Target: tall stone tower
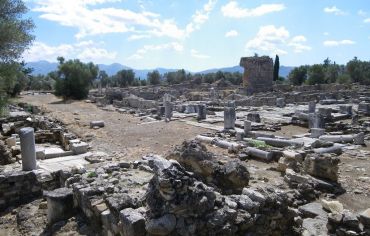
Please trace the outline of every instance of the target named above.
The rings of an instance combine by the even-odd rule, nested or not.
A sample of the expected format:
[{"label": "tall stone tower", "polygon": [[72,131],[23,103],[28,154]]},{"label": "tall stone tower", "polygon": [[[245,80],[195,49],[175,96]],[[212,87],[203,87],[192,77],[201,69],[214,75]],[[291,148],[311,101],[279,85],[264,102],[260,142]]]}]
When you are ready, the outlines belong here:
[{"label": "tall stone tower", "polygon": [[242,57],[240,61],[240,66],[244,67],[243,81],[243,85],[246,89],[248,96],[255,93],[272,91],[273,87],[273,59],[267,56],[258,57],[257,55],[252,57]]}]

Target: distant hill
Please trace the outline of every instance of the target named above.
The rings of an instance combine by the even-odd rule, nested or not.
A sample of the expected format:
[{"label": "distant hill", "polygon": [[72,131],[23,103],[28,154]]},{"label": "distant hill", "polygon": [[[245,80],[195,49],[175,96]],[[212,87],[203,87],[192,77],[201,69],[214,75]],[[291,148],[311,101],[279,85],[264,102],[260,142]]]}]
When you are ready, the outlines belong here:
[{"label": "distant hill", "polygon": [[[35,75],[40,74],[45,75],[52,71],[55,71],[59,65],[57,63],[53,63],[46,61],[38,61],[36,62],[28,62],[26,66],[33,68],[34,70],[32,74]],[[99,69],[105,71],[110,76],[115,74],[119,71],[125,69],[132,69],[132,68],[123,65],[118,63],[114,63],[109,65],[102,64],[98,64]],[[218,71],[227,72],[232,72],[230,73],[238,72],[243,73],[243,68],[239,66],[232,66],[234,67],[215,68],[202,71],[198,72],[190,72],[193,73],[199,73],[203,74],[210,73],[214,73]],[[133,69],[134,70],[136,77],[143,79],[147,77],[147,73],[152,71],[155,69]],[[281,77],[286,77],[289,73],[294,67],[285,66],[281,66],[279,73]],[[159,73],[163,75],[164,73],[177,71],[179,69],[155,68]]]},{"label": "distant hill", "polygon": [[28,61],[27,66],[32,68],[34,69],[32,73],[34,75],[39,75],[37,74],[45,75],[52,71],[53,71],[57,70],[58,66],[58,63],[53,63],[46,61],[39,61],[35,62],[29,62]]}]

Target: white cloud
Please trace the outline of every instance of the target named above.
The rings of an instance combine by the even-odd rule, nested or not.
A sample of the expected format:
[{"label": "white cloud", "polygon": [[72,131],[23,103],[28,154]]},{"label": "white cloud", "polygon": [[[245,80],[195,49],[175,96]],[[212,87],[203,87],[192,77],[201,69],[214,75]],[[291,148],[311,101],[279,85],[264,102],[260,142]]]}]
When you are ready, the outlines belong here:
[{"label": "white cloud", "polygon": [[311,47],[304,44],[307,40],[303,35],[299,35],[294,37],[293,37],[288,44],[289,46],[293,47],[293,51],[296,53],[301,53],[305,51],[311,50],[312,49]]},{"label": "white cloud", "polygon": [[100,44],[97,44],[90,40],[91,41],[83,41],[78,43],[72,44],[63,44],[55,46],[51,46],[41,42],[35,42],[23,55],[24,59],[29,62],[33,61],[44,60],[55,62],[57,57],[61,56],[67,59],[71,59],[78,58],[84,61],[92,61],[96,63],[104,62],[107,60],[113,61],[118,54],[114,52],[110,52],[103,48],[99,48]]},{"label": "white cloud", "polygon": [[209,16],[212,10],[213,10],[216,3],[216,0],[207,0],[209,1],[205,4],[201,10],[197,10],[193,16],[191,22],[187,24],[185,28],[185,32],[186,36],[188,36],[195,30],[199,30],[202,24],[203,25],[209,18]]},{"label": "white cloud", "polygon": [[278,28],[273,25],[269,25],[265,26],[262,26],[255,37],[247,42],[246,46],[246,50],[250,53],[259,52],[266,53],[270,55],[274,55],[276,54],[283,55],[288,53],[286,47],[292,48],[295,53],[300,53],[304,51],[311,50],[311,46],[305,45],[307,39],[302,35],[295,36],[291,38],[288,30],[283,26]]},{"label": "white cloud", "polygon": [[364,23],[370,23],[370,18],[366,18],[368,19],[364,19]]},{"label": "white cloud", "polygon": [[327,36],[331,33],[327,32],[324,32],[323,35],[325,36]]},{"label": "white cloud", "polygon": [[183,29],[179,28],[173,19],[162,19],[159,14],[148,11],[143,8],[140,12],[136,12],[126,9],[109,7],[101,8],[95,6],[98,4],[117,1],[115,0],[66,0],[62,1],[56,0],[36,0],[36,7],[31,10],[41,13],[40,18],[56,22],[64,26],[73,27],[78,29],[77,38],[82,38],[91,35],[95,35],[113,33],[135,33],[129,40],[135,40],[141,38],[145,38],[153,36],[162,37],[168,37],[177,39],[181,39],[188,35],[195,30],[199,29],[201,25],[207,21],[212,10],[215,4],[216,0],[210,0],[205,4],[201,10],[197,10],[193,16],[191,22]]},{"label": "white cloud", "polygon": [[191,49],[191,56],[195,58],[201,59],[205,59],[209,58],[209,56],[204,54],[199,53],[197,50],[193,49]]},{"label": "white cloud", "polygon": [[231,30],[225,33],[225,37],[235,37],[239,35],[238,31],[235,30]]},{"label": "white cloud", "polygon": [[250,9],[246,8],[243,8],[239,7],[238,2],[234,1],[230,1],[230,2],[223,6],[222,6],[221,10],[224,16],[227,17],[234,18],[255,17],[260,16],[274,12],[276,12],[284,10],[285,8],[284,4],[263,4],[255,8]]},{"label": "white cloud", "polygon": [[337,15],[344,15],[348,14],[335,6],[331,6],[333,7],[326,7],[324,8],[324,12],[327,13]]},{"label": "white cloud", "polygon": [[251,51],[252,52],[262,51],[267,52],[274,54],[286,54],[287,52],[281,49],[280,46],[284,44],[289,39],[290,35],[288,31],[283,27],[277,28],[273,25],[269,25],[265,26],[261,26],[255,38],[252,39],[247,42],[246,46],[247,50]]},{"label": "white cloud", "polygon": [[351,45],[355,44],[355,42],[351,40],[346,39],[344,40],[337,41],[333,40],[328,40],[323,42],[323,45],[327,47],[335,47],[343,45]]},{"label": "white cloud", "polygon": [[366,17],[367,16],[367,12],[364,11],[360,9],[357,13],[359,16]]},{"label": "white cloud", "polygon": [[154,51],[171,50],[176,52],[180,52],[184,49],[183,45],[177,42],[172,42],[170,43],[154,45],[145,45],[140,49],[139,49],[132,55],[127,58],[127,60],[138,60],[143,58],[145,57],[143,56],[149,52]]}]

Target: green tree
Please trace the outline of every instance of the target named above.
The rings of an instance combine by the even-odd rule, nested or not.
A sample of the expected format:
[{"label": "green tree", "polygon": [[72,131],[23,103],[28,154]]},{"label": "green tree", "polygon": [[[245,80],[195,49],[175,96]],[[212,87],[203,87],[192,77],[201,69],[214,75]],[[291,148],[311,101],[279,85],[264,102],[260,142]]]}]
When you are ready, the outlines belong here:
[{"label": "green tree", "polygon": [[98,75],[98,79],[100,82],[102,86],[102,87],[106,87],[109,83],[109,77],[107,73],[105,72],[107,71],[101,70],[100,70]]},{"label": "green tree", "polygon": [[308,66],[298,66],[300,67],[296,67],[289,73],[288,78],[288,79],[290,83],[297,86],[301,85],[307,80],[307,76]]},{"label": "green tree", "polygon": [[310,66],[310,68],[308,70],[308,75],[307,84],[312,85],[318,84],[322,84],[326,82],[325,79],[325,70],[323,65],[319,64],[317,64]]},{"label": "green tree", "polygon": [[279,70],[280,66],[279,57],[280,56],[276,55],[274,63],[273,77],[273,81],[278,81],[279,79]]},{"label": "green tree", "polygon": [[0,0],[0,113],[3,114],[3,109],[9,95],[16,95],[27,81],[27,74],[25,70],[24,64],[17,62],[26,48],[30,45],[34,38],[31,34],[34,27],[32,20],[22,17],[28,11],[22,0]]},{"label": "green tree", "polygon": [[70,98],[75,99],[83,99],[87,97],[89,89],[93,82],[96,78],[99,70],[97,66],[92,63],[84,63],[78,60],[79,59],[65,61],[62,57],[58,57],[59,64],[57,73],[57,77],[55,85],[55,94],[58,96],[62,96],[65,100]]},{"label": "green tree", "polygon": [[121,70],[117,72],[115,76],[116,78],[117,85],[120,87],[126,87],[132,85],[135,79],[135,73],[130,69],[126,70]]},{"label": "green tree", "polygon": [[26,14],[28,10],[22,0],[0,0],[0,60],[2,63],[6,62],[10,62],[19,58],[27,47],[28,47],[34,38],[31,34],[34,27],[34,25],[31,19],[24,19],[22,15]]},{"label": "green tree", "polygon": [[348,62],[346,66],[346,69],[351,78],[352,82],[364,84],[370,84],[370,61],[362,61],[357,59],[357,57],[355,57],[355,58]]},{"label": "green tree", "polygon": [[160,80],[161,76],[159,72],[157,71],[159,70],[155,70],[153,71],[148,73],[147,76],[149,83],[149,84],[153,85],[157,85],[160,84]]}]

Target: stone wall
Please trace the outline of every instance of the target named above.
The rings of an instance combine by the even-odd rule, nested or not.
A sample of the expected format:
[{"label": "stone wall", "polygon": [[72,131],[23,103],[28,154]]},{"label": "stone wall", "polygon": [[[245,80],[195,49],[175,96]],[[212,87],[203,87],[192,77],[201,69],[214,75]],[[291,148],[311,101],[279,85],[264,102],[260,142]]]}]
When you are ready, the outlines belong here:
[{"label": "stone wall", "polygon": [[18,205],[19,204],[28,202],[33,199],[37,197],[42,197],[42,184],[38,181],[35,172],[19,171],[13,171],[0,175],[0,211],[1,211],[10,206]]},{"label": "stone wall", "polygon": [[261,57],[245,57],[241,58],[240,62],[240,66],[244,67],[243,86],[246,87],[247,93],[248,95],[256,93],[263,92],[272,91],[273,85],[273,61],[270,57],[265,56]]}]

